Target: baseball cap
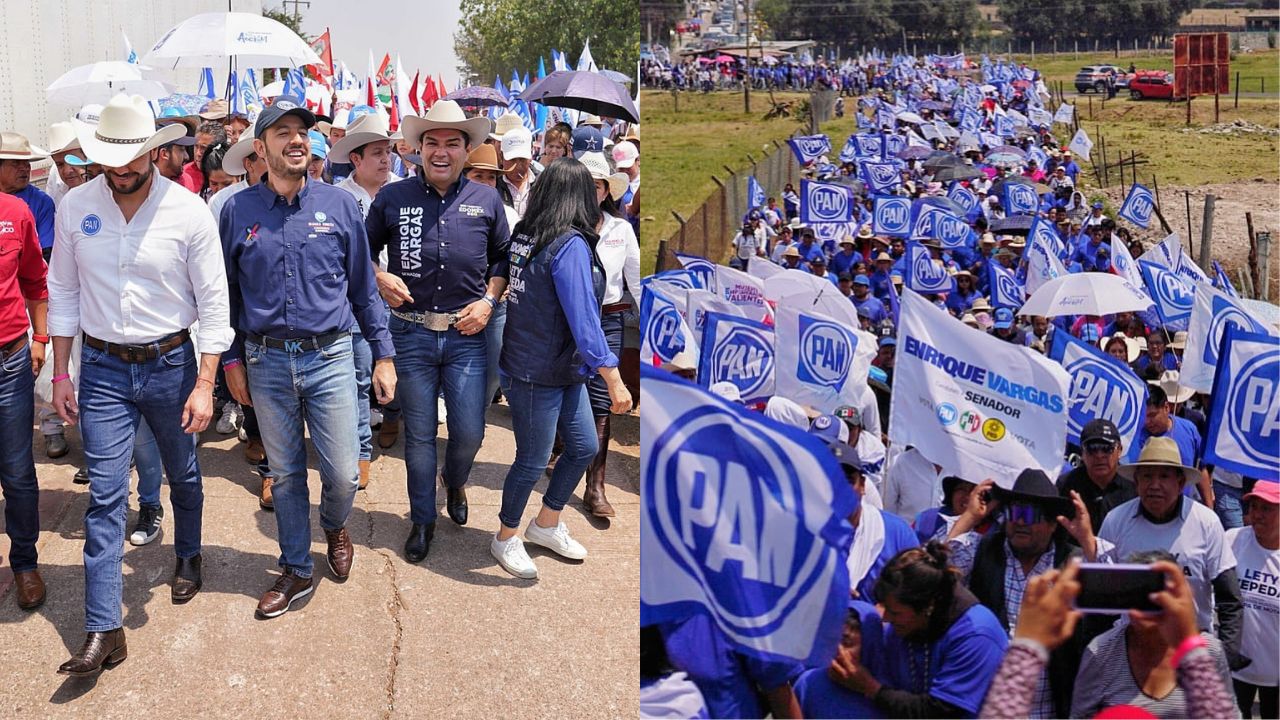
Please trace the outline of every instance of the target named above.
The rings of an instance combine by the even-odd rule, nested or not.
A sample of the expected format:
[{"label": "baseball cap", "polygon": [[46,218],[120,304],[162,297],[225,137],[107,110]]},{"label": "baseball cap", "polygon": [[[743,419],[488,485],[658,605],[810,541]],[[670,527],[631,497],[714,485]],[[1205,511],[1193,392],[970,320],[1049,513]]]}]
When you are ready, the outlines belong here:
[{"label": "baseball cap", "polygon": [[1092,209],[1103,209],[1103,203],[1101,202],[1094,202],[1091,206]]},{"label": "baseball cap", "polygon": [[830,448],[838,463],[842,466],[850,468],[858,471],[862,471],[862,464],[856,449],[845,442],[831,443]]},{"label": "baseball cap", "polygon": [[849,405],[843,405],[836,408],[833,413],[837,417],[843,420],[848,424],[860,427],[862,426],[861,413],[857,408]]},{"label": "baseball cap", "polygon": [[529,130],[523,126],[519,126],[506,131],[503,135],[501,141],[502,156],[504,160],[521,158],[530,160],[532,156],[532,136]]},{"label": "baseball cap", "polygon": [[709,389],[711,393],[725,400],[736,403],[741,402],[741,394],[739,388],[731,382],[725,381],[720,381],[711,385]]},{"label": "baseball cap", "polygon": [[282,98],[276,100],[272,105],[260,112],[255,125],[255,132],[254,137],[260,139],[267,128],[277,122],[286,115],[294,115],[303,121],[305,127],[309,129],[315,125],[317,121],[316,117],[311,111],[289,99]]},{"label": "baseball cap", "polygon": [[1244,501],[1252,498],[1256,498],[1264,502],[1272,504],[1280,504],[1280,482],[1262,480],[1258,480],[1251,491],[1243,496]]},{"label": "baseball cap", "polygon": [[605,146],[603,136],[598,129],[588,126],[580,126],[572,132],[572,151],[576,160],[584,152],[603,152]]},{"label": "baseball cap", "polygon": [[879,347],[883,348],[887,346],[896,346],[896,339],[893,337],[882,337],[879,342]]},{"label": "baseball cap", "polygon": [[310,151],[312,156],[323,159],[327,157],[329,150],[325,137],[318,130],[312,129],[308,131],[310,144]]},{"label": "baseball cap", "polygon": [[824,257],[820,256],[816,256],[809,261],[810,265],[821,265],[825,267],[826,261]]},{"label": "baseball cap", "polygon": [[1104,418],[1096,418],[1087,422],[1081,430],[1080,437],[1082,446],[1092,442],[1106,442],[1114,445],[1121,441],[1118,430],[1112,421]]},{"label": "baseball cap", "polygon": [[619,169],[623,169],[630,168],[638,158],[639,152],[635,144],[629,141],[623,141],[615,145],[612,150],[612,155],[615,166]]},{"label": "baseball cap", "polygon": [[995,318],[994,327],[997,329],[1009,329],[1013,324],[1014,314],[1011,308],[1000,308],[995,311]]},{"label": "baseball cap", "polygon": [[869,286],[870,284],[869,280],[865,274],[858,274],[854,279],[854,284],[859,285]]},{"label": "baseball cap", "polygon": [[828,443],[847,443],[849,435],[848,426],[833,414],[826,414],[813,419],[808,432],[821,438]]}]

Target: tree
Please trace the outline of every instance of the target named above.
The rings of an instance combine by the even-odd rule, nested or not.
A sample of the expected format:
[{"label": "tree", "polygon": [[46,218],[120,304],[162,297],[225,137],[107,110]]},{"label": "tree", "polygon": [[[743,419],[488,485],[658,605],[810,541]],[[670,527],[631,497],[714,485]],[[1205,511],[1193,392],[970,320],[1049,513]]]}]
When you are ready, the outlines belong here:
[{"label": "tree", "polygon": [[773,29],[777,39],[800,39],[813,40],[822,44],[839,44],[852,47],[882,45],[895,41],[900,35],[902,27],[894,16],[892,0],[835,0],[831,2],[818,2],[814,0],[760,0],[757,9],[763,20]]},{"label": "tree", "polygon": [[639,14],[634,3],[602,0],[462,0],[460,28],[454,38],[460,73],[468,82],[489,84],[495,76],[507,81],[513,70],[532,73],[536,71],[540,57],[544,58],[549,72],[551,64],[550,50],[554,48],[567,54],[573,64],[589,39],[591,53],[598,66],[633,75],[639,59]]}]

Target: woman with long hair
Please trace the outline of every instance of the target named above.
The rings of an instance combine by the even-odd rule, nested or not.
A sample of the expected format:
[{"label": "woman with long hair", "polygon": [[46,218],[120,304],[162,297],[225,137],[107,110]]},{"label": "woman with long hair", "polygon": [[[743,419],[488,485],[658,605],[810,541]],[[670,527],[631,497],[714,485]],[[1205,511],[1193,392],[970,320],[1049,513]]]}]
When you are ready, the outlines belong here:
[{"label": "woman with long hair", "polygon": [[570,536],[559,515],[598,449],[586,384],[597,373],[604,378],[614,414],[629,412],[632,399],[619,374],[617,356],[609,350],[599,317],[606,277],[595,251],[600,209],[590,171],[576,160],[560,158],[547,167],[532,188],[525,214],[511,237],[508,317],[499,365],[501,385],[510,405],[517,453],[505,479],[500,513],[501,527],[491,543],[491,553],[505,570],[524,579],[537,578],[537,570],[517,535],[522,514],[534,485],[549,459],[557,430],[563,441],[564,449],[554,469],[540,511],[525,529],[525,539],[569,559],[582,560],[588,551]]}]

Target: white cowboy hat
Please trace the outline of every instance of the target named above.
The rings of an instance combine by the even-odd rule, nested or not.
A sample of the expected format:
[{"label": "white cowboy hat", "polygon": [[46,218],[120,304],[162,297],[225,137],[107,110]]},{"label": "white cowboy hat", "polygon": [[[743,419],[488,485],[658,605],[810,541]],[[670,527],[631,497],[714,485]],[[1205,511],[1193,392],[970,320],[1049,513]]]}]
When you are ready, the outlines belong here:
[{"label": "white cowboy hat", "polygon": [[388,127],[388,120],[380,114],[374,113],[360,116],[348,126],[346,135],[331,146],[330,154],[337,158],[336,162],[348,162],[349,153],[369,143],[384,140],[393,142],[402,139],[400,132],[390,133]]},{"label": "white cowboy hat", "polygon": [[1169,402],[1176,404],[1184,403],[1192,397],[1196,391],[1192,388],[1187,387],[1180,384],[1180,371],[1171,369],[1163,372],[1157,381],[1148,381],[1154,385],[1158,385],[1165,393]]},{"label": "white cowboy hat", "polygon": [[31,144],[25,136],[17,132],[5,131],[0,133],[0,159],[26,160],[31,161],[44,159],[50,156],[48,152]]},{"label": "white cowboy hat", "polygon": [[243,131],[238,141],[227,149],[223,157],[222,166],[223,171],[230,175],[239,176],[247,173],[242,161],[255,152],[254,147],[256,121]]},{"label": "white cowboy hat", "polygon": [[462,132],[467,138],[467,151],[486,140],[491,128],[490,121],[484,117],[467,118],[459,105],[453,100],[442,100],[435,102],[423,117],[409,115],[404,118],[401,128],[404,140],[415,150],[420,150],[423,135],[429,130],[440,129],[453,129]]},{"label": "white cowboy hat", "polygon": [[109,168],[124,166],[154,149],[174,141],[186,135],[186,128],[180,124],[172,124],[157,130],[153,114],[145,99],[140,96],[127,96],[118,93],[102,110],[99,123],[95,126],[77,119],[72,121],[84,156],[90,161]]},{"label": "white cowboy hat", "polygon": [[501,140],[506,133],[518,127],[523,127],[523,122],[519,115],[513,112],[507,112],[496,119],[493,130],[489,134],[489,138],[493,140]]},{"label": "white cowboy hat", "polygon": [[49,154],[52,155],[80,148],[74,128],[70,122],[58,122],[51,125],[49,131]]},{"label": "white cowboy hat", "polygon": [[577,160],[587,167],[593,180],[602,180],[607,181],[610,195],[615,201],[619,200],[625,193],[628,187],[629,179],[624,173],[610,173],[607,161],[603,153],[595,153],[589,152],[584,154]]}]

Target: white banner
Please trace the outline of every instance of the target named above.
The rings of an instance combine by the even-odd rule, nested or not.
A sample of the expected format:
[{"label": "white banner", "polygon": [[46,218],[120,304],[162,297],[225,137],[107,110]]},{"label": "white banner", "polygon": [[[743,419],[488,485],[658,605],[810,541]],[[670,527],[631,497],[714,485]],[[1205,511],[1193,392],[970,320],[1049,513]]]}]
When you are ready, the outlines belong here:
[{"label": "white banner", "polygon": [[1229,324],[1234,324],[1249,332],[1271,335],[1275,334],[1235,299],[1206,283],[1196,287],[1183,357],[1179,384],[1207,393],[1212,392],[1219,351],[1225,329]]},{"label": "white banner", "polygon": [[704,328],[706,312],[715,312],[742,317],[746,317],[740,308],[721,298],[716,294],[705,290],[687,290],[686,294],[687,302],[684,315],[689,325],[696,337],[701,337]]},{"label": "white banner", "polygon": [[965,325],[911,290],[903,292],[889,429],[890,442],[901,446],[914,445],[929,460],[942,466],[945,473],[978,481],[989,478],[1008,489],[1022,470],[1035,467],[1055,478],[1061,467],[1067,433],[1067,404],[1071,376],[1057,363],[1028,348],[1016,346]]},{"label": "white banner", "polygon": [[876,353],[876,337],[870,333],[850,328],[847,323],[819,313],[803,311],[794,304],[780,303],[776,313],[775,338],[776,347],[775,394],[826,413],[832,412],[841,405],[857,405],[866,383],[871,361]]},{"label": "white banner", "polygon": [[[715,265],[716,286],[720,297],[741,309],[744,316],[750,319],[763,321],[770,317],[770,310],[765,302],[763,281],[753,275],[721,265]],[[761,259],[754,259],[751,264],[766,262]]]}]

